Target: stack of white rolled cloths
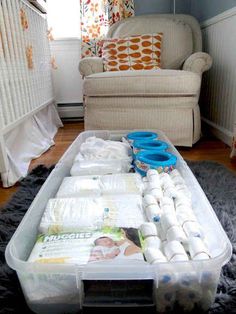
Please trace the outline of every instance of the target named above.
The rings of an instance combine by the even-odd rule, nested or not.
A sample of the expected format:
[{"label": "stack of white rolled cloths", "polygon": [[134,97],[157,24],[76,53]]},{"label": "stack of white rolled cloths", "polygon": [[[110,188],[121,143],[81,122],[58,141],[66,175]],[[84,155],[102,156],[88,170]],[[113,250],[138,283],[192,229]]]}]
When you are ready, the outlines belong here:
[{"label": "stack of white rolled cloths", "polygon": [[156,170],[151,169],[147,172],[147,176],[143,179],[144,185],[144,189],[143,206],[148,222],[143,224],[140,228],[142,236],[144,240],[144,254],[147,261],[152,264],[169,261],[170,262],[194,260],[204,260],[210,258],[210,253],[204,241],[204,233],[196,217],[192,208],[191,198],[191,194],[183,178],[177,169],[173,170],[170,174],[164,173],[159,174]]}]

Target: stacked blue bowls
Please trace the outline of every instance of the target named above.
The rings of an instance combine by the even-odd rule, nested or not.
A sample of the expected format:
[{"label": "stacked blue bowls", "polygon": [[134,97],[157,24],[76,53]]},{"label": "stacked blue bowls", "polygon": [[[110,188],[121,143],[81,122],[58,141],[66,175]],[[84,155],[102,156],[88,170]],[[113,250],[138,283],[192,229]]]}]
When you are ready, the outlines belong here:
[{"label": "stacked blue bowls", "polygon": [[143,151],[139,152],[136,156],[135,165],[135,170],[143,176],[145,176],[147,171],[150,169],[154,169],[158,171],[159,173],[164,172],[170,173],[175,167],[177,159],[178,158],[174,155],[168,152],[160,151],[155,151],[145,150],[147,151]]},{"label": "stacked blue bowls", "polygon": [[147,151],[145,150],[152,151],[166,151],[168,148],[169,147],[167,143],[163,141],[157,140],[143,140],[139,141],[134,141],[133,144],[133,155],[135,160],[137,154],[143,151]]},{"label": "stacked blue bowls", "polygon": [[127,139],[130,145],[133,146],[133,142],[136,141],[145,140],[153,140],[158,138],[158,134],[154,132],[146,131],[136,131],[127,134]]}]

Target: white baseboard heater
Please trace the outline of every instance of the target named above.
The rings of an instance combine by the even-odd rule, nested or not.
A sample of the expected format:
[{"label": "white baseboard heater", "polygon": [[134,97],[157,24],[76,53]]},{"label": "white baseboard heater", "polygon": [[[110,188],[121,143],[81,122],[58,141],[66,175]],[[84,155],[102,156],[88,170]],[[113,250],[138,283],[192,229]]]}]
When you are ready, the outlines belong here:
[{"label": "white baseboard heater", "polygon": [[58,107],[59,116],[63,119],[83,120],[84,116],[84,112],[83,103],[71,103],[67,104],[63,103],[60,103],[56,106]]}]

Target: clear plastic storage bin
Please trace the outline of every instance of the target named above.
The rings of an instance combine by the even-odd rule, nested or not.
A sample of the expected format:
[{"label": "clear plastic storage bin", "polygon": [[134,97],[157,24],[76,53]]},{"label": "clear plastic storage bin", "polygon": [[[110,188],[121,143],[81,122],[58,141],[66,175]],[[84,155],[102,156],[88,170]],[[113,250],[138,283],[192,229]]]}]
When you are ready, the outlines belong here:
[{"label": "clear plastic storage bin", "polygon": [[212,258],[208,260],[168,263],[162,263],[151,265],[145,262],[131,262],[115,266],[111,263],[91,263],[84,266],[60,264],[49,264],[31,263],[27,261],[36,240],[39,224],[49,198],[54,198],[64,177],[69,175],[75,156],[78,152],[81,144],[90,136],[113,140],[119,140],[130,131],[87,131],[80,134],[65,153],[47,179],[34,200],[6,248],[6,259],[9,266],[17,272],[25,298],[30,308],[36,313],[76,313],[83,308],[100,307],[108,306],[119,307],[125,306],[143,308],[153,308],[158,312],[169,311],[177,304],[187,311],[197,307],[207,310],[214,301],[215,293],[221,269],[230,259],[232,250],[230,242],[224,231],[203,191],[186,163],[177,151],[164,135],[159,130],[151,130],[158,133],[159,139],[168,142],[170,146],[169,151],[175,154],[178,158],[176,167],[184,178],[192,194],[193,210],[204,230],[208,245]]}]

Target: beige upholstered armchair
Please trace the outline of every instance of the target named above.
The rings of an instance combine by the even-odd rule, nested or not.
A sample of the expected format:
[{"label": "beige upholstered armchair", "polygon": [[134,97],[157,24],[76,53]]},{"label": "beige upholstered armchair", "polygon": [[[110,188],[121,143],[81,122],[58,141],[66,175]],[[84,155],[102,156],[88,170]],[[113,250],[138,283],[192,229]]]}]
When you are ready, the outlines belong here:
[{"label": "beige upholstered armchair", "polygon": [[109,130],[120,129],[162,129],[175,145],[190,146],[199,140],[201,131],[200,111],[198,103],[200,91],[202,73],[211,67],[212,59],[208,54],[202,52],[202,38],[200,26],[196,19],[188,15],[156,14],[154,15],[146,15],[129,18],[116,23],[109,30],[107,38],[121,38],[133,35],[163,32],[163,37],[161,59],[162,70],[133,70],[104,72],[103,60],[97,57],[84,58],[79,65],[79,69],[84,78],[83,90],[85,102],[85,129],[105,129]]}]

